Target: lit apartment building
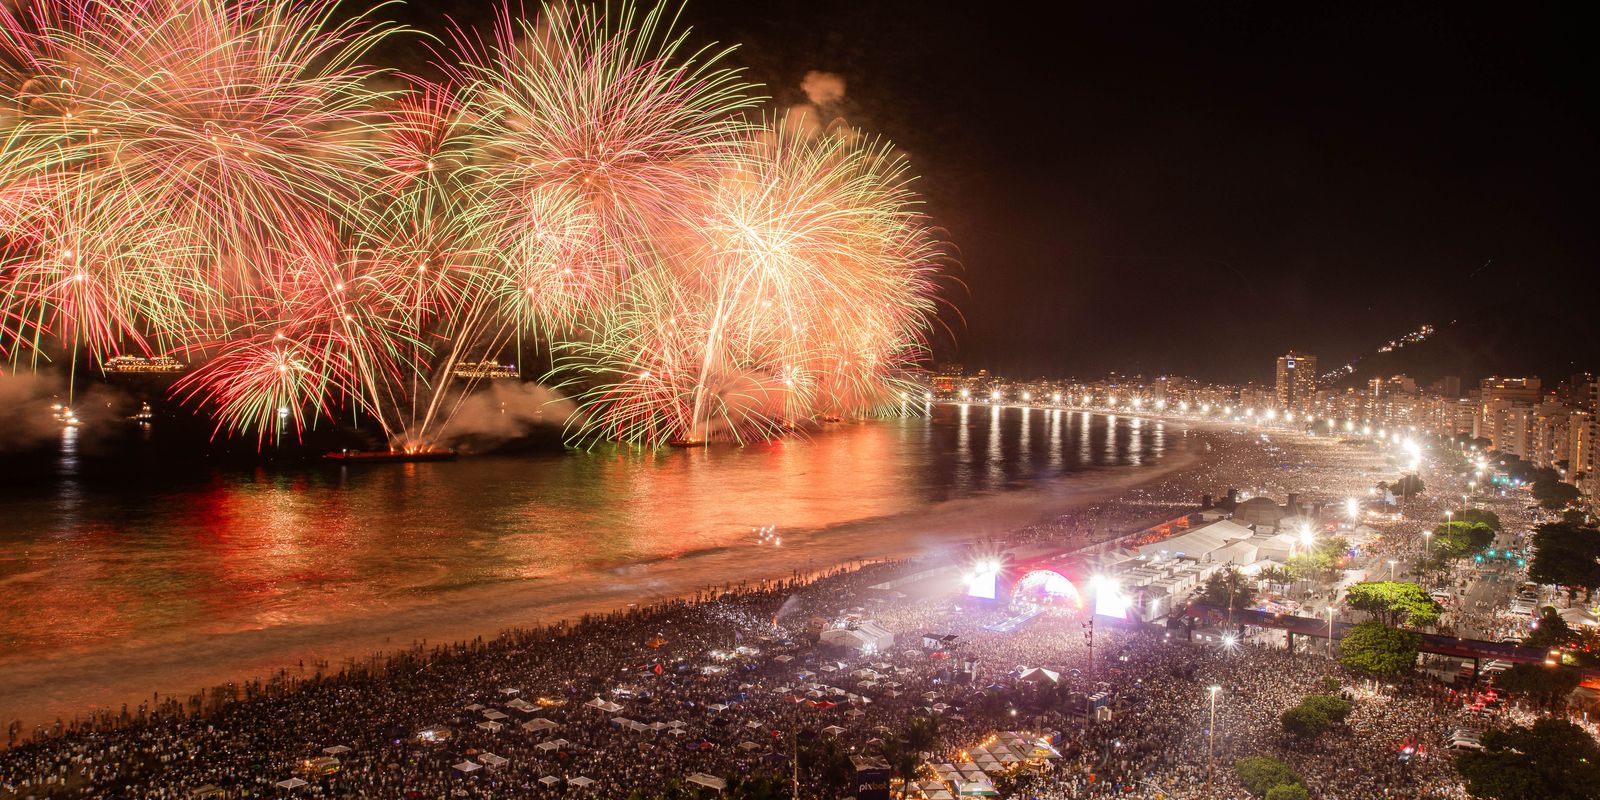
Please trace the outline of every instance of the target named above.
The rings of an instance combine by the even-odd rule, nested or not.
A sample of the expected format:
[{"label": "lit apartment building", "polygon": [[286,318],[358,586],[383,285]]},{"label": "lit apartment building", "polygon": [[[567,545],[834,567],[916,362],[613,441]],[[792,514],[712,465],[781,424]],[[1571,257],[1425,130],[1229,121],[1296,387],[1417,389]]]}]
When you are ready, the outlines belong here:
[{"label": "lit apartment building", "polygon": [[1311,410],[1315,401],[1317,377],[1317,356],[1290,351],[1276,360],[1275,400],[1278,408],[1303,413]]}]

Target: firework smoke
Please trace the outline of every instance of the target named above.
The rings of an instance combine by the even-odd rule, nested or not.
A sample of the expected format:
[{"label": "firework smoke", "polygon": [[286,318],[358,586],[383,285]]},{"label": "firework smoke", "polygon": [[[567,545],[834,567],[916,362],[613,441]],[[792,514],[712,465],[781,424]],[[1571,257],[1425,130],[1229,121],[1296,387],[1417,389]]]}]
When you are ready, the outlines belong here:
[{"label": "firework smoke", "polygon": [[[335,23],[334,0],[28,0],[0,7],[0,81],[16,100],[0,121],[0,351],[17,367],[50,361],[99,364],[118,354],[179,354],[195,364],[174,391],[214,416],[219,434],[290,438],[322,419],[375,418],[396,447],[513,436],[533,425],[565,420],[575,439],[659,443],[767,439],[819,415],[867,413],[899,397],[901,372],[919,362],[943,249],[920,214],[905,162],[892,148],[835,120],[846,90],[841,76],[815,71],[804,76],[805,114],[776,123],[751,118],[761,99],[728,63],[729,49],[692,49],[672,7],[550,5],[533,21],[503,11],[490,37],[458,31],[445,83],[403,82],[366,64],[368,52],[398,29],[365,15]],[[550,351],[553,381],[575,404],[551,406],[541,390],[490,385],[461,367],[526,345]]]}]

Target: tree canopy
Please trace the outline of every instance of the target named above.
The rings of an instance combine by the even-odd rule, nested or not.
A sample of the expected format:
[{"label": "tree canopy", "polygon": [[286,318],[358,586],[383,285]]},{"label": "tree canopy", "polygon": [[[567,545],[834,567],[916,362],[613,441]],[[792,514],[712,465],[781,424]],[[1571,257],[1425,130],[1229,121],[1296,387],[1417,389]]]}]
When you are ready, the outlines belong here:
[{"label": "tree canopy", "polygon": [[1557,521],[1537,526],[1532,537],[1533,557],[1529,565],[1529,578],[1540,583],[1565,585],[1574,596],[1579,588],[1588,594],[1600,587],[1600,529]]},{"label": "tree canopy", "polygon": [[1309,800],[1309,792],[1302,784],[1285,784],[1274,787],[1266,793],[1264,800]]},{"label": "tree canopy", "polygon": [[1239,609],[1251,607],[1255,597],[1253,580],[1241,574],[1237,567],[1231,566],[1213,573],[1207,580],[1201,593],[1201,601],[1214,607]]},{"label": "tree canopy", "polygon": [[1472,796],[1497,800],[1594,800],[1600,797],[1600,746],[1580,727],[1564,720],[1545,718],[1536,721],[1532,727],[1515,726],[1506,730],[1493,730],[1484,734],[1482,752],[1464,751],[1457,756],[1456,766]]},{"label": "tree canopy", "polygon": [[1536,664],[1520,663],[1514,665],[1495,678],[1495,687],[1510,693],[1528,695],[1536,699],[1542,705],[1558,706],[1579,684],[1582,676],[1569,669],[1559,669]]},{"label": "tree canopy", "polygon": [[1497,514],[1491,510],[1476,508],[1466,508],[1456,517],[1459,521],[1467,523],[1483,524],[1496,531],[1501,530],[1501,522]]},{"label": "tree canopy", "polygon": [[1327,580],[1333,577],[1333,573],[1340,568],[1349,549],[1349,543],[1345,538],[1336,536],[1318,540],[1309,550],[1300,552],[1290,557],[1287,566],[1288,571],[1297,579],[1318,580]]},{"label": "tree canopy", "polygon": [[1440,555],[1450,558],[1462,558],[1471,556],[1484,551],[1493,543],[1496,533],[1495,528],[1483,523],[1464,521],[1456,521],[1436,526],[1430,547]]},{"label": "tree canopy", "polygon": [[1388,491],[1398,496],[1409,497],[1421,494],[1425,491],[1425,484],[1416,474],[1407,474],[1389,485]]},{"label": "tree canopy", "polygon": [[1538,618],[1530,635],[1523,640],[1523,645],[1545,649],[1569,646],[1579,639],[1577,632],[1565,621],[1553,606],[1544,606],[1540,608]]},{"label": "tree canopy", "polygon": [[1300,776],[1287,764],[1279,759],[1267,756],[1253,756],[1241,759],[1235,763],[1235,770],[1241,784],[1253,794],[1264,797],[1274,788],[1285,785],[1299,785]]},{"label": "tree canopy", "polygon": [[1580,492],[1574,485],[1555,479],[1543,478],[1534,482],[1531,487],[1533,497],[1544,507],[1548,509],[1560,509],[1578,498]]},{"label": "tree canopy", "polygon": [[1302,704],[1291,707],[1281,714],[1280,721],[1285,731],[1297,739],[1310,739],[1319,736],[1331,726],[1332,722],[1320,711]]},{"label": "tree canopy", "polygon": [[1304,739],[1314,738],[1324,732],[1333,725],[1344,721],[1353,709],[1353,704],[1338,697],[1326,695],[1308,695],[1297,705],[1287,710],[1279,717],[1286,732],[1297,738]]},{"label": "tree canopy", "polygon": [[1354,704],[1337,696],[1312,694],[1307,696],[1302,700],[1301,705],[1312,708],[1325,715],[1331,722],[1342,723],[1354,709]]},{"label": "tree canopy", "polygon": [[1345,603],[1352,608],[1366,613],[1390,626],[1405,624],[1420,626],[1430,625],[1438,621],[1444,608],[1436,601],[1418,584],[1406,582],[1368,581],[1351,585],[1345,594]]},{"label": "tree canopy", "polygon": [[1398,677],[1410,672],[1415,664],[1421,640],[1419,633],[1386,626],[1376,621],[1366,621],[1353,626],[1340,642],[1340,663],[1353,672],[1366,677],[1381,679]]}]

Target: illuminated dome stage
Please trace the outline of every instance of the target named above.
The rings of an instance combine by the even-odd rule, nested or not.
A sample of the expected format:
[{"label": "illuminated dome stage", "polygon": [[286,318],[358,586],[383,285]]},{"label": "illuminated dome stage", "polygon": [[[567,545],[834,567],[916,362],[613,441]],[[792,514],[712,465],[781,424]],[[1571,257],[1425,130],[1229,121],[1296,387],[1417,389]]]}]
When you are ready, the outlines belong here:
[{"label": "illuminated dome stage", "polygon": [[985,604],[1057,608],[1076,611],[1093,606],[1095,615],[1126,619],[1127,601],[1117,581],[1090,574],[1088,566],[1080,563],[1065,564],[1051,560],[1008,562],[991,559],[977,562],[970,567],[964,577],[965,596],[968,600]]}]

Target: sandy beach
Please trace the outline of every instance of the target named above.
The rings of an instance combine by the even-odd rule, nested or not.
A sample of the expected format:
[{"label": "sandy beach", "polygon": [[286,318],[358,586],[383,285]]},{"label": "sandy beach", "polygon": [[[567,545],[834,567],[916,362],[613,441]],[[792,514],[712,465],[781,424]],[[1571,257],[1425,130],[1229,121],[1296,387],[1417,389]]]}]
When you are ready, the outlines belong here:
[{"label": "sandy beach", "polygon": [[496,584],[442,595],[427,603],[321,624],[295,624],[171,641],[66,652],[0,667],[0,720],[22,720],[26,728],[105,709],[133,708],[155,696],[184,698],[204,688],[276,675],[281,671],[308,674],[316,664],[340,664],[415,645],[493,636],[506,628],[552,622],[664,598],[691,595],[704,587],[786,578],[860,560],[899,559],[952,551],[975,539],[996,538],[1097,505],[1114,504],[1136,490],[1211,466],[1210,433],[1191,431],[1156,463],[1139,466],[1090,470],[1025,488],[931,504],[919,511],[805,531],[786,531],[784,546],[764,552],[753,568],[750,553],[725,549],[548,578]]}]

